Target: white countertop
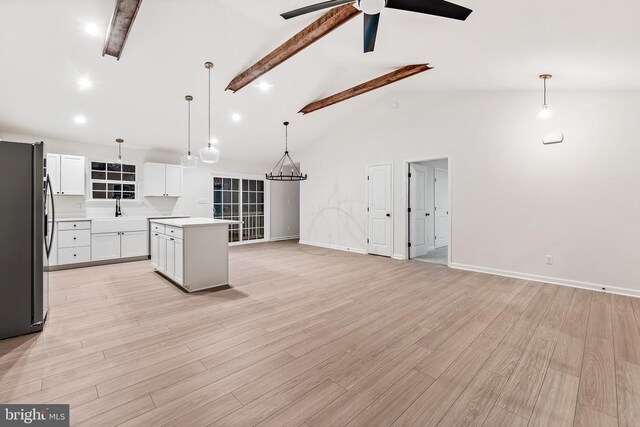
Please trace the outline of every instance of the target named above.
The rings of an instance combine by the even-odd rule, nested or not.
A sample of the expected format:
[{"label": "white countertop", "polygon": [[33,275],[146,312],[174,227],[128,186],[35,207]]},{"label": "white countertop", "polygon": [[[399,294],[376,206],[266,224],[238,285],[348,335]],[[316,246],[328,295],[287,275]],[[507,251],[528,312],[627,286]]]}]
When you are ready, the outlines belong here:
[{"label": "white countertop", "polygon": [[226,220],[206,218],[183,218],[179,219],[153,219],[151,222],[175,227],[182,227],[205,226],[225,225],[232,224],[241,224],[241,221]]},{"label": "white countertop", "polygon": [[115,217],[82,217],[56,218],[55,221],[58,222],[74,222],[87,221],[100,220],[123,219],[151,219],[174,218],[188,218],[187,216],[175,215],[149,215],[147,216],[122,216],[117,218]]}]

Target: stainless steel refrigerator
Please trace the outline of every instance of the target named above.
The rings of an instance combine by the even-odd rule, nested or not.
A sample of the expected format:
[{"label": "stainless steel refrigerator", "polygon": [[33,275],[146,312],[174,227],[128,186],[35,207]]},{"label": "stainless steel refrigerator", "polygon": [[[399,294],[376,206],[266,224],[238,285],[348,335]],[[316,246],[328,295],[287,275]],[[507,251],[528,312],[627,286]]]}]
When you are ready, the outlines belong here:
[{"label": "stainless steel refrigerator", "polygon": [[48,258],[51,251],[55,221],[51,183],[46,172],[46,160],[44,143],[21,143],[0,141],[0,339],[41,331],[44,325],[48,309]]}]

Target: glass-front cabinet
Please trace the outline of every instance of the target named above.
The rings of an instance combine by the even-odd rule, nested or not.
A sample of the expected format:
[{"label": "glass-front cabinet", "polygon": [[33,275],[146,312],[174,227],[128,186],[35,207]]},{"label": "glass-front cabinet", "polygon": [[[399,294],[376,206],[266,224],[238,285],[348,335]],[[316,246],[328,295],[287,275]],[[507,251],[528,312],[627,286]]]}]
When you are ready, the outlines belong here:
[{"label": "glass-front cabinet", "polygon": [[242,224],[229,225],[229,242],[238,242],[256,240],[261,240],[265,238],[265,184],[263,180],[225,177],[213,177],[213,218],[243,221]]}]

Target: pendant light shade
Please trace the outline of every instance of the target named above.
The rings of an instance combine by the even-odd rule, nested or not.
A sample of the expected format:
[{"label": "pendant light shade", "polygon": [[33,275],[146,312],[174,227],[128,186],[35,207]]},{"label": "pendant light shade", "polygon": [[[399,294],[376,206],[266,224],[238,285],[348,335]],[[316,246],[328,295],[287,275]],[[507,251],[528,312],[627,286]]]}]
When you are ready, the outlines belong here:
[{"label": "pendant light shade", "polygon": [[184,97],[188,104],[188,147],[187,154],[181,156],[181,163],[184,168],[197,168],[199,161],[198,157],[192,155],[191,150],[190,138],[191,130],[191,102],[193,101],[193,97],[190,94]]},{"label": "pendant light shade", "polygon": [[121,150],[122,145],[124,142],[124,140],[120,138],[116,139],[116,141],[118,145],[118,154],[115,160],[115,163],[120,164],[124,163],[123,162],[122,157],[122,148]]},{"label": "pendant light shade", "polygon": [[213,67],[213,62],[206,62],[205,67],[208,71],[208,86],[209,90],[208,115],[208,129],[209,135],[207,145],[208,146],[204,147],[199,151],[200,159],[203,163],[215,163],[219,161],[220,151],[212,146],[211,125],[211,70]]},{"label": "pendant light shade", "polygon": [[548,105],[547,100],[547,80],[552,78],[552,74],[543,74],[538,77],[543,80],[543,104],[540,109],[538,113],[538,120],[544,120],[549,119],[553,114],[552,108]]},{"label": "pendant light shade", "polygon": [[273,181],[302,181],[307,179],[307,174],[303,175],[298,167],[291,158],[288,151],[288,128],[289,122],[284,122],[285,130],[285,150],[284,154],[269,173],[266,173],[266,179]]}]

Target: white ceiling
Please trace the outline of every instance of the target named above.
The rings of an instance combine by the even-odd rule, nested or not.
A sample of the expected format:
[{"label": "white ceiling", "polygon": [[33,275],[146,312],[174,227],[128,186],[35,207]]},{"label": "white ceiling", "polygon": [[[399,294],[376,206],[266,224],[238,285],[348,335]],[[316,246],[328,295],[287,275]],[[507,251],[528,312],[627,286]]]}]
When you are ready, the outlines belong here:
[{"label": "white ceiling", "polygon": [[[203,62],[214,61],[214,131],[224,158],[264,162],[279,157],[283,142],[282,121],[291,120],[290,145],[293,153],[307,143],[321,138],[326,128],[336,126],[350,114],[396,91],[478,89],[538,89],[540,72],[554,73],[549,89],[640,89],[640,28],[635,19],[640,13],[640,3],[626,0],[527,0],[461,0],[457,2],[475,10],[467,21],[461,22],[389,9],[383,10],[375,53],[362,54],[362,17],[352,20],[262,78],[274,86],[267,94],[249,86],[234,94],[223,90],[233,77],[322,14],[322,11],[287,21],[280,19],[279,13],[311,3],[316,0],[144,0],[120,61],[101,56],[104,34],[113,10],[113,0],[0,0],[0,131],[35,135],[94,144],[113,144],[114,138],[123,137],[128,145],[180,151],[186,147],[186,93],[194,95],[192,141],[195,150],[206,144],[206,113],[207,77]],[[428,62],[436,69],[304,117],[295,113],[307,103],[408,64]],[[87,91],[78,91],[77,78],[88,75],[95,85]],[[95,22],[103,33],[95,38],[84,33],[85,23]],[[72,121],[76,114],[86,115],[88,122],[79,126]],[[232,112],[239,112],[244,119],[238,124],[229,119]]]}]

